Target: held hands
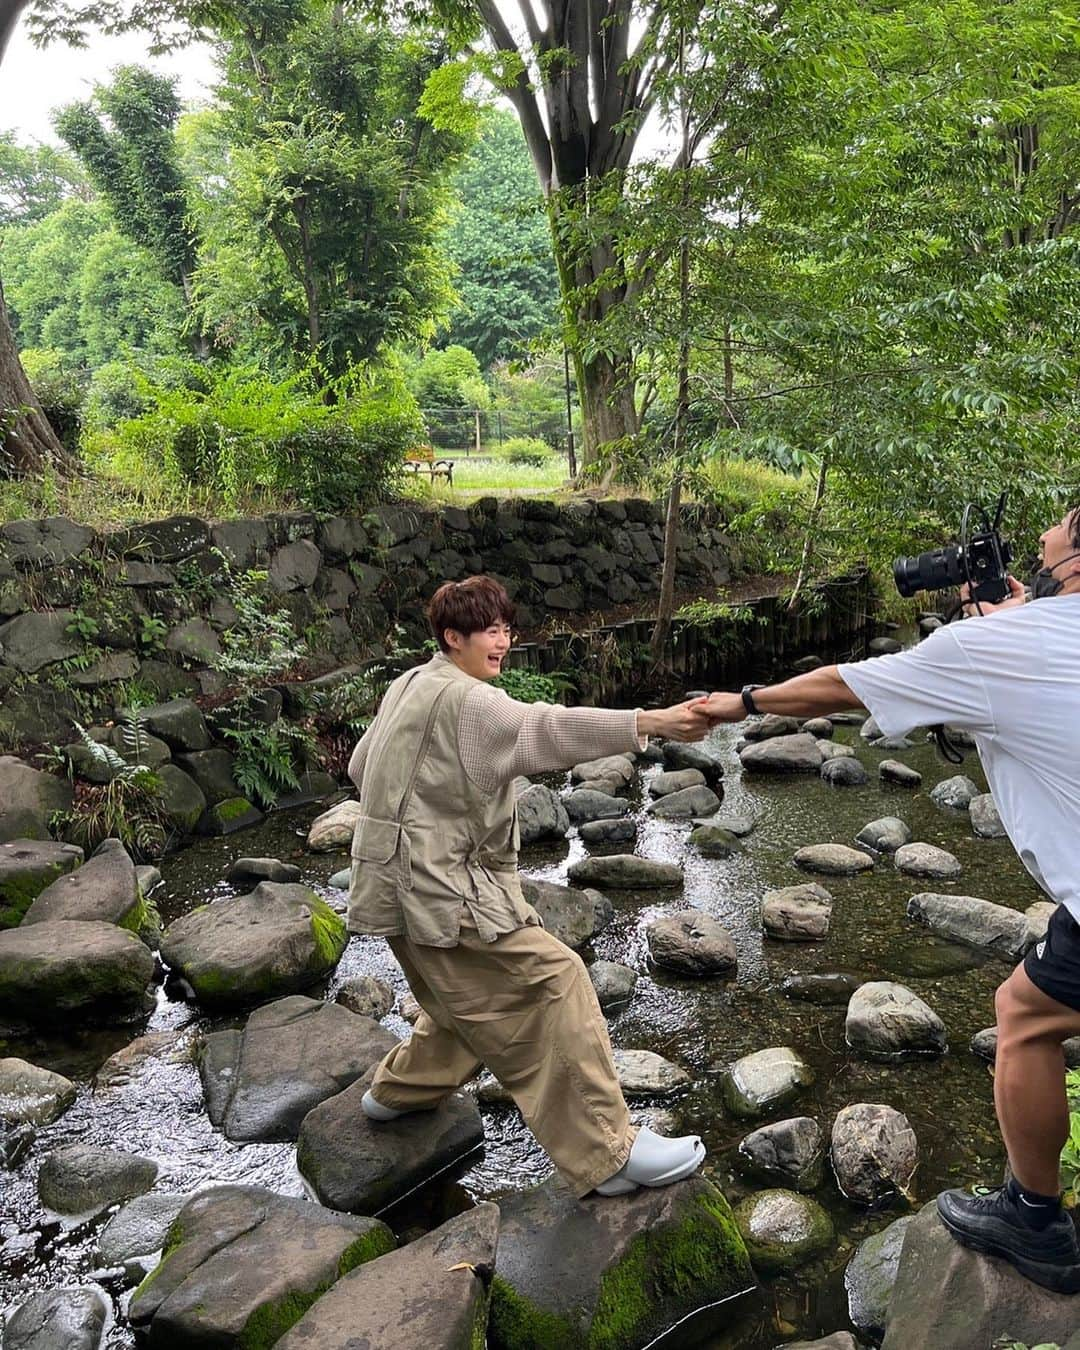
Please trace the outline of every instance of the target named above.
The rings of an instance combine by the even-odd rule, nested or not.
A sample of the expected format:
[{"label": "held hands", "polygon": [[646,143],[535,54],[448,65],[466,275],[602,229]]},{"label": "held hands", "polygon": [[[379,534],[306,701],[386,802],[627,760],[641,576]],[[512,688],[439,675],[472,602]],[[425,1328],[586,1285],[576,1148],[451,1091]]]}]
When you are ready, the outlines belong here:
[{"label": "held hands", "polygon": [[975,602],[970,599],[970,586],[965,582],[960,588],[960,596],[965,617],[977,617],[986,615],[1018,607],[1026,603],[1027,597],[1024,585],[1014,577],[1010,575],[1006,578],[1010,593],[1007,599],[994,603],[989,603],[985,601]]},{"label": "held hands", "polygon": [[706,700],[700,699],[677,704],[665,709],[643,711],[638,714],[637,729],[641,736],[655,736],[682,742],[694,742],[702,739],[712,727],[713,721],[703,707]]},{"label": "held hands", "polygon": [[723,723],[744,721],[747,715],[740,693],[717,691],[705,698],[694,701],[690,706],[701,711],[708,719],[710,727]]}]

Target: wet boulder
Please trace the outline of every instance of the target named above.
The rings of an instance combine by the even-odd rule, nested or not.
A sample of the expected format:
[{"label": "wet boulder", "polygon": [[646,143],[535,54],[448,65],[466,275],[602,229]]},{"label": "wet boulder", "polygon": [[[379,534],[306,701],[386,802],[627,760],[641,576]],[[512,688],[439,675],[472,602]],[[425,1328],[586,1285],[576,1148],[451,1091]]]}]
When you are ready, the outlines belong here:
[{"label": "wet boulder", "polygon": [[0,1058],[0,1120],[10,1124],[47,1125],[58,1119],[74,1103],[77,1094],[76,1085],[64,1076],[20,1058]]},{"label": "wet boulder", "polygon": [[0,933],[0,1017],[43,1024],[121,1023],[146,1015],[151,1005],[146,993],[154,972],[154,957],[136,935],[109,923],[63,921],[32,924]]},{"label": "wet boulder", "polygon": [[588,973],[601,1007],[604,1011],[625,1004],[632,995],[638,979],[637,972],[624,965],[608,961],[598,961],[588,967]]},{"label": "wet boulder", "polygon": [[908,900],[907,915],[949,940],[963,942],[1013,962],[1019,960],[1035,940],[1027,916],[1008,907],[973,897],[948,894],[918,893]]},{"label": "wet boulder", "polygon": [[629,843],[637,839],[637,823],[632,817],[627,817],[595,820],[582,823],[579,827],[579,836],[585,844],[601,845]]},{"label": "wet boulder", "polygon": [[898,848],[912,841],[912,832],[903,820],[892,816],[887,816],[871,821],[859,831],[855,837],[857,842],[866,846],[879,853],[894,854]]},{"label": "wet boulder", "polygon": [[819,743],[823,764],[837,758],[856,758],[856,753],[854,748],[844,743],[820,740]]},{"label": "wet boulder", "polygon": [[957,811],[969,811],[971,802],[981,794],[978,786],[966,775],[955,775],[937,783],[929,794],[930,798],[937,806]]},{"label": "wet boulder", "polygon": [[856,757],[834,756],[829,758],[821,765],[820,779],[829,786],[840,787],[863,786],[869,781],[868,771]]},{"label": "wet boulder", "polygon": [[615,1048],[613,1054],[620,1085],[624,1093],[629,1096],[668,1096],[689,1085],[691,1076],[683,1069],[657,1053],[646,1050]]},{"label": "wet boulder", "polygon": [[570,822],[566,808],[558,794],[550,788],[539,784],[529,784],[517,796],[517,813],[521,844],[525,846],[547,839],[562,838],[568,833]]},{"label": "wet boulder", "polygon": [[688,819],[695,816],[712,814],[720,808],[720,799],[710,787],[703,785],[696,785],[677,790],[654,800],[646,807],[648,814],[661,818]]},{"label": "wet boulder", "polygon": [[[759,719],[748,723],[744,731],[745,739],[749,742],[758,742],[778,737],[797,734],[802,728],[797,717],[774,714],[766,714]],[[831,724],[826,735],[831,735]],[[808,730],[807,734],[814,734],[813,730]]]},{"label": "wet boulder", "polygon": [[589,941],[600,930],[596,908],[592,900],[583,890],[545,881],[520,877],[523,898],[541,915],[545,929],[569,947],[576,948]]},{"label": "wet boulder", "polygon": [[828,717],[819,717],[804,720],[798,729],[819,739],[830,740],[834,732],[834,726]]},{"label": "wet boulder", "polygon": [[702,773],[707,783],[714,786],[724,777],[724,769],[719,749],[704,743],[686,743],[674,741],[666,741],[661,744],[661,752],[664,765],[669,770],[696,769]]},{"label": "wet boulder", "polygon": [[368,1076],[313,1109],[301,1123],[297,1146],[297,1167],[322,1203],[333,1209],[361,1213],[376,1213],[468,1156],[483,1144],[484,1133],[474,1095],[458,1091],[447,1096],[434,1110],[411,1113],[393,1122],[392,1128],[368,1120],[359,1103],[371,1080]]},{"label": "wet boulder", "polygon": [[579,782],[602,780],[613,780],[625,786],[631,782],[635,773],[634,762],[626,755],[619,754],[600,757],[574,765],[571,771],[572,781]]},{"label": "wet boulder", "polygon": [[759,1192],[745,1198],[735,1209],[735,1218],[754,1268],[761,1273],[788,1273],[822,1254],[835,1243],[835,1229],[825,1210],[811,1197],[788,1190],[774,1189]]},{"label": "wet boulder", "polygon": [[157,1264],[170,1227],[189,1197],[182,1193],[151,1192],[132,1199],[110,1220],[98,1237],[97,1252],[99,1261],[108,1267],[123,1268],[127,1281],[136,1284],[142,1281]]},{"label": "wet boulder", "polygon": [[276,1343],[326,1291],[351,1270],[394,1249],[393,1233],[380,1221],[330,1211],[308,1201],[282,1196],[256,1186],[227,1185],[205,1190],[188,1200],[169,1230],[160,1264],[132,1297],[128,1319],[150,1350],[184,1346],[239,1350]]},{"label": "wet boulder", "polygon": [[857,1103],[840,1110],[834,1122],[831,1138],[831,1159],[838,1186],[846,1198],[858,1204],[876,1206],[888,1203],[906,1191],[917,1164],[918,1154],[916,1137],[906,1116],[885,1104]]},{"label": "wet boulder", "polygon": [[299,882],[302,870],[296,864],[286,863],[276,858],[258,857],[243,857],[234,861],[226,871],[225,880],[236,886],[255,885],[263,881],[282,883]]},{"label": "wet boulder", "polygon": [[888,1060],[912,1056],[943,1054],[947,1047],[945,1026],[939,1016],[915,993],[903,985],[888,981],[872,981],[860,985],[849,1001],[845,1024],[845,1035],[849,1047],[868,1058]]},{"label": "wet boulder", "polygon": [[501,1227],[488,1335],[489,1350],[519,1350],[525,1346],[644,1346],[700,1307],[723,1300],[753,1286],[754,1280],[744,1244],[725,1198],[708,1181],[698,1175],[664,1188],[642,1188],[614,1203],[592,1194],[579,1201],[557,1178],[500,1199]]},{"label": "wet boulder", "polygon": [[951,1350],[984,1350],[1000,1341],[1034,1346],[1050,1344],[1071,1345],[1077,1325],[1076,1296],[1055,1294],[1031,1282],[1005,1261],[989,1258],[957,1244],[942,1223],[932,1201],[918,1212],[905,1234],[896,1281],[892,1291],[883,1350],[913,1350],[918,1347],[947,1347]]},{"label": "wet boulder", "polygon": [[98,1213],[118,1201],[132,1198],[150,1190],[157,1176],[158,1164],[152,1159],[114,1149],[85,1144],[71,1144],[54,1151],[45,1158],[38,1173],[38,1194],[43,1207],[68,1216]]},{"label": "wet boulder", "polygon": [[748,743],[738,754],[744,769],[750,773],[774,773],[778,774],[819,772],[823,762],[822,750],[817,739],[808,733],[800,733],[776,737],[763,741]]},{"label": "wet boulder", "polygon": [[893,855],[894,865],[898,871],[910,875],[935,879],[952,879],[960,875],[962,869],[961,865],[954,855],[945,850],[929,844],[920,842],[914,842],[900,846]]},{"label": "wet boulder", "polygon": [[70,810],[73,800],[73,786],[67,779],[33,769],[15,756],[0,756],[0,842],[29,839],[49,840],[49,821],[54,814]]},{"label": "wet boulder", "polygon": [[233,776],[234,757],[226,750],[220,747],[187,753],[178,753],[174,761],[198,786],[210,807],[239,795],[239,789]]},{"label": "wet boulder", "polygon": [[627,854],[616,854],[580,860],[568,869],[568,878],[574,884],[612,889],[638,890],[683,886],[683,869],[675,864],[658,862]]},{"label": "wet boulder", "polygon": [[91,858],[76,870],[59,878],[39,894],[27,911],[23,921],[25,925],[59,921],[98,922],[115,924],[138,934],[145,925],[145,904],[139,886],[134,863],[119,839],[108,839],[103,842]]},{"label": "wet boulder", "polygon": [[752,833],[757,823],[757,818],[747,813],[721,811],[711,816],[695,818],[693,824],[698,827],[708,827],[728,832],[740,838],[744,837]]},{"label": "wet boulder", "polygon": [[785,997],[796,999],[818,1006],[846,1006],[860,983],[859,978],[843,972],[825,972],[809,974],[797,974],[786,977],[780,988]]},{"label": "wet boulder", "polygon": [[689,842],[697,848],[705,858],[724,859],[741,852],[743,847],[738,837],[731,831],[711,824],[703,824],[695,827],[690,833]]},{"label": "wet boulder", "polygon": [[204,1036],[197,1056],[209,1118],[231,1141],[263,1141],[294,1140],[304,1118],[316,1105],[348,1087],[373,1067],[397,1044],[398,1038],[369,1018],[357,1016],[342,1006],[293,995],[253,1011],[243,1029],[212,1032]]},{"label": "wet boulder", "polygon": [[894,654],[902,651],[902,644],[896,639],[886,636],[872,638],[867,645],[867,651],[873,656],[879,655]]},{"label": "wet boulder", "polygon": [[499,1231],[499,1208],[485,1201],[458,1215],[417,1240],[365,1264],[342,1277],[277,1344],[277,1350],[341,1350],[352,1345],[391,1350],[475,1350],[486,1323]]},{"label": "wet boulder", "polygon": [[314,892],[302,885],[263,882],[249,895],[203,905],[170,925],[163,936],[161,951],[167,965],[190,984],[199,1002],[208,1007],[225,1008],[266,1001],[306,989],[328,975],[336,966],[346,948],[347,936],[342,919]]},{"label": "wet boulder", "polygon": [[881,760],[878,768],[879,776],[882,782],[911,789],[918,788],[922,782],[922,775],[916,770],[898,761],[891,759]]},{"label": "wet boulder", "polygon": [[[996,1025],[976,1032],[972,1038],[969,1047],[974,1054],[992,1063],[996,1060],[998,1033]],[[1080,1035],[1066,1039],[1062,1044],[1066,1069],[1080,1068]]]},{"label": "wet boulder", "polygon": [[813,1070],[791,1046],[775,1046],[744,1055],[726,1068],[721,1079],[721,1088],[726,1108],[740,1118],[754,1118],[766,1115],[792,1099],[814,1082]]},{"label": "wet boulder", "polygon": [[67,1286],[38,1293],[12,1311],[3,1331],[3,1350],[98,1350],[103,1344],[106,1330],[112,1319],[111,1304],[105,1292],[96,1286]]},{"label": "wet boulder", "polygon": [[846,1268],[844,1279],[851,1321],[862,1332],[878,1342],[884,1334],[893,1289],[897,1276],[905,1233],[916,1216],[908,1215],[896,1220],[881,1231],[863,1240]]},{"label": "wet boulder", "polygon": [[627,799],[588,788],[578,788],[562,800],[570,822],[577,824],[584,822],[625,816],[629,810],[629,803]]},{"label": "wet boulder", "polygon": [[821,1184],[823,1174],[824,1142],[821,1127],[810,1117],[796,1117],[766,1125],[745,1136],[739,1145],[739,1159],[746,1169],[764,1178],[801,1191],[812,1191]]},{"label": "wet boulder", "polygon": [[[212,837],[225,836],[256,825],[262,821],[264,814],[245,798],[238,796],[231,796],[208,806],[198,824],[198,833]],[[349,846],[345,844],[328,844],[328,848]]]},{"label": "wet boulder", "polygon": [[785,1342],[779,1350],[862,1350],[861,1346],[849,1332],[839,1331],[823,1338],[812,1341]]},{"label": "wet boulder", "polygon": [[308,830],[307,846],[314,851],[346,850],[350,848],[356,823],[362,813],[359,801],[347,799],[319,815]]},{"label": "wet boulder", "polygon": [[394,990],[385,981],[370,975],[361,975],[349,978],[339,989],[335,997],[336,1002],[358,1016],[379,1021],[391,1011],[395,1002]]},{"label": "wet boulder", "polygon": [[774,939],[785,941],[823,941],[828,935],[834,899],[825,888],[815,882],[766,891],[762,903],[762,924],[765,932]]},{"label": "wet boulder", "polygon": [[655,965],[666,971],[696,977],[733,973],[737,963],[735,943],[729,931],[716,919],[700,910],[688,909],[657,920],[648,927],[646,935],[650,956]]},{"label": "wet boulder", "polygon": [[648,782],[648,790],[651,797],[658,798],[692,787],[706,785],[705,776],[697,769],[684,769],[660,772]]},{"label": "wet boulder", "polygon": [[997,839],[1006,837],[1006,832],[991,793],[983,793],[972,798],[969,805],[969,812],[972,828],[975,835],[981,838]]},{"label": "wet boulder", "polygon": [[799,847],[793,858],[794,864],[803,870],[826,875],[847,876],[870,870],[875,866],[873,860],[868,854],[845,845],[829,843]]},{"label": "wet boulder", "polygon": [[83,850],[76,845],[44,839],[16,839],[0,844],[0,929],[18,926],[34,899],[55,881],[78,867],[83,860]]}]

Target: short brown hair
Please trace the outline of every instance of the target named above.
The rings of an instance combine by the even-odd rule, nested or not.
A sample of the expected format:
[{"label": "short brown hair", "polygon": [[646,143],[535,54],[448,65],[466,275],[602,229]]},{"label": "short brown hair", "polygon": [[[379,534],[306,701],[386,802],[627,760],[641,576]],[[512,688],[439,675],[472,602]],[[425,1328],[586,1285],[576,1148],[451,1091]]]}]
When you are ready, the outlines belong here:
[{"label": "short brown hair", "polygon": [[504,587],[497,580],[480,574],[459,582],[448,582],[439,587],[430,601],[427,612],[433,635],[443,652],[448,650],[444,635],[447,629],[452,629],[467,637],[500,621],[511,624],[515,621],[515,608]]}]

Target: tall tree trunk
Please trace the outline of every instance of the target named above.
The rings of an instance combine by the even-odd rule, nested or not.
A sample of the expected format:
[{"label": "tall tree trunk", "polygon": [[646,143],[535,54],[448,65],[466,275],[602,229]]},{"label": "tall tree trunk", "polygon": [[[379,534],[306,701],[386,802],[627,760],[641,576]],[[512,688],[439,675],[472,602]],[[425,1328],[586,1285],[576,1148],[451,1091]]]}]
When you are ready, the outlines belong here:
[{"label": "tall tree trunk", "polygon": [[64,448],[44,414],[20,363],[0,284],[0,477],[18,477],[40,475],[50,466],[65,475],[74,472],[77,462]]},{"label": "tall tree trunk", "polygon": [[809,512],[797,578],[788,605],[788,611],[795,610],[809,571],[813,540],[826,489],[828,460],[828,456],[823,453],[819,468],[816,484],[815,495]]}]

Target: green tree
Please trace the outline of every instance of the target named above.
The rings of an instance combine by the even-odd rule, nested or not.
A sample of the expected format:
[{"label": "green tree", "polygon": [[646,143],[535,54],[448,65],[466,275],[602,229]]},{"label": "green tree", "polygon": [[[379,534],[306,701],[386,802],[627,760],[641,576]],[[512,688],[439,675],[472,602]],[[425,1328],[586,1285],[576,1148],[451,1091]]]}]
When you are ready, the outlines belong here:
[{"label": "green tree", "polygon": [[73,197],[86,202],[93,195],[88,179],[75,158],[47,145],[28,146],[19,144],[13,132],[0,132],[0,228],[34,222],[58,209],[63,202]]},{"label": "green tree", "polygon": [[530,342],[556,322],[559,308],[558,280],[551,252],[550,233],[526,146],[516,117],[506,109],[492,108],[485,112],[480,139],[463,163],[453,183],[462,201],[445,236],[446,250],[459,269],[460,308],[452,315],[449,340],[474,352],[485,370],[498,361],[522,356]]},{"label": "green tree", "polygon": [[411,373],[409,383],[411,391],[422,409],[450,408],[487,409],[491,400],[490,392],[484,381],[479,363],[473,353],[458,344],[446,348],[429,351]]}]

